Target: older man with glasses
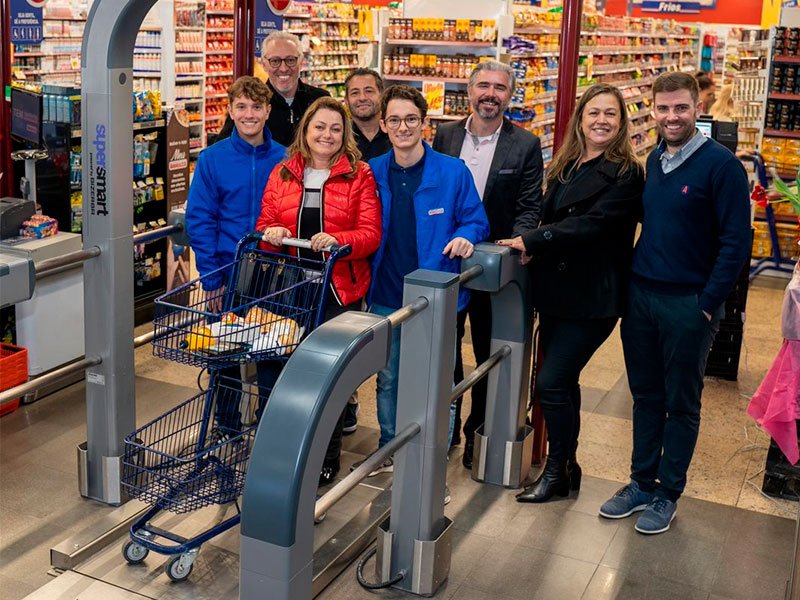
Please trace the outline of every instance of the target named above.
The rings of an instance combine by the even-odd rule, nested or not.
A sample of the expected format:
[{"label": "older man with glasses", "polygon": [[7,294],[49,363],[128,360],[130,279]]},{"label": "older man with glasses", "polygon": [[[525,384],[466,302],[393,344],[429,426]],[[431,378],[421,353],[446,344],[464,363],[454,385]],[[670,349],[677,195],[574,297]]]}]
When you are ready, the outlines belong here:
[{"label": "older man with glasses", "polygon": [[[268,76],[267,84],[273,94],[270,103],[271,109],[267,125],[272,135],[273,140],[288,147],[292,143],[297,125],[307,109],[318,97],[330,95],[326,90],[312,86],[300,81],[300,73],[303,61],[302,44],[296,35],[282,31],[274,31],[264,39],[261,48],[261,64]],[[216,142],[229,136],[234,123],[227,119],[216,140]]]}]

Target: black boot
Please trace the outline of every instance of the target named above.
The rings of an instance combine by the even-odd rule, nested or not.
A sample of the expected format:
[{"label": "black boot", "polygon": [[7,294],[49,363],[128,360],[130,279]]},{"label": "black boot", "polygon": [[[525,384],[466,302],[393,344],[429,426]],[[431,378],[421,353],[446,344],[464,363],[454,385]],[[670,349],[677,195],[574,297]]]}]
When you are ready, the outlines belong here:
[{"label": "black boot", "polygon": [[516,496],[517,502],[540,503],[550,500],[555,495],[562,497],[568,496],[570,487],[570,477],[567,471],[566,462],[560,462],[548,457],[543,473],[532,485]]},{"label": "black boot", "polygon": [[464,450],[462,458],[462,464],[466,469],[471,470],[473,465],[474,441],[474,436],[469,436],[465,434],[465,441]]},{"label": "black boot", "polygon": [[582,470],[575,457],[573,456],[567,461],[567,470],[569,477],[569,487],[570,491],[579,491],[581,482]]}]

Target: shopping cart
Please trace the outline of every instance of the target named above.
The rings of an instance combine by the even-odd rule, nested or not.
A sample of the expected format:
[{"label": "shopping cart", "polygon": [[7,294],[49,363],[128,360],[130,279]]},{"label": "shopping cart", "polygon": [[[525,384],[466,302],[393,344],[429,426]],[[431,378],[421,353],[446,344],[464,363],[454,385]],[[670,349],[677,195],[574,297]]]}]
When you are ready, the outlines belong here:
[{"label": "shopping cart", "polygon": [[[258,250],[261,234],[254,232],[244,237],[238,245],[233,263],[156,298],[153,347],[156,356],[208,369],[210,375],[208,388],[130,434],[125,440],[122,482],[130,496],[152,505],[130,528],[130,538],[122,548],[126,562],[139,565],[151,551],[171,557],[164,569],[173,582],[188,578],[202,543],[240,523],[238,499],[242,491],[262,403],[271,390],[246,384],[219,374],[222,369],[250,362],[285,362],[303,338],[322,321],[332,268],[336,260],[350,253],[350,246],[326,247],[327,260],[315,260]],[[210,505],[222,505],[235,503],[236,514],[189,538],[156,526],[151,522],[160,512],[188,513]],[[221,423],[215,416],[215,406],[236,402],[237,424]],[[205,280],[224,281],[225,285],[212,293],[205,293],[202,286]],[[284,245],[310,249],[310,241],[284,238]]]},{"label": "shopping cart", "polygon": [[[749,276],[750,282],[758,275],[767,270],[788,273],[793,273],[794,262],[791,258],[782,256],[780,241],[777,230],[775,213],[772,205],[768,203],[765,207],[765,218],[770,239],[770,256],[760,258],[751,263]],[[769,186],[769,181],[763,156],[757,152],[752,155],[744,158],[754,163],[759,184],[766,190]],[[778,170],[773,170],[773,177],[780,177]],[[791,167],[783,166],[784,172]],[[778,169],[783,165],[777,165]]]}]

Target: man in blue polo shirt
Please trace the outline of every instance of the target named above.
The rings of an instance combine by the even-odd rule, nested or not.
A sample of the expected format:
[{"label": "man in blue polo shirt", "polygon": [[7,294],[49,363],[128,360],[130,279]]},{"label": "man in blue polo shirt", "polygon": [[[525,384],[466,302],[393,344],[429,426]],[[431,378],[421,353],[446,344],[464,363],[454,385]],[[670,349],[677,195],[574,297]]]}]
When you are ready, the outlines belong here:
[{"label": "man in blue polo shirt", "polygon": [[[489,236],[488,220],[470,172],[461,160],[436,152],[422,140],[422,131],[427,112],[427,103],[419,91],[409,86],[397,85],[386,89],[381,100],[381,127],[388,135],[392,145],[391,151],[370,161],[380,194],[383,208],[383,232],[381,245],[373,260],[373,278],[368,300],[374,313],[387,316],[402,306],[403,280],[407,274],[419,268],[460,273],[460,259],[471,256],[475,244]],[[397,401],[397,382],[399,367],[400,336],[398,327],[393,333],[391,355],[387,367],[378,374],[377,387],[378,420],[381,428],[379,447],[394,438]],[[468,302],[467,289],[459,292],[458,310],[462,310]],[[393,463],[390,459],[371,474],[393,471]]]},{"label": "man in blue polo shirt", "polygon": [[643,510],[634,528],[642,534],[656,534],[668,530],[676,512],[699,432],[701,397],[707,355],[725,312],[724,301],[732,289],[750,253],[750,216],[748,183],[742,165],[728,149],[701,134],[694,125],[701,108],[697,81],[687,73],[672,72],[661,75],[653,85],[655,118],[662,142],[648,157],[643,202],[642,232],[635,249],[627,312],[620,325],[629,385],[633,395],[633,444],[631,481],[601,507],[600,515],[607,518],[622,518]]}]

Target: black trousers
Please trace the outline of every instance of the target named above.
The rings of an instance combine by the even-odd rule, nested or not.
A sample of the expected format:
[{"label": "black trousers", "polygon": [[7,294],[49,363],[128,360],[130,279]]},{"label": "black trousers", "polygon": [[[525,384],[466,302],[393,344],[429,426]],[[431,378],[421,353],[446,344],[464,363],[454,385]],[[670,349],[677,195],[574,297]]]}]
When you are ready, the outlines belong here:
[{"label": "black trousers", "polygon": [[676,502],[686,486],[686,476],[693,454],[699,432],[703,381],[707,357],[725,310],[724,305],[718,308],[710,321],[702,313],[696,295],[682,296],[666,295],[645,290],[634,282],[630,286],[627,313],[620,326],[629,385],[633,396],[633,446],[631,478],[644,490]]},{"label": "black trousers", "polygon": [[[457,314],[457,339],[454,378],[454,382],[458,383],[464,379],[464,372],[461,346],[465,333],[465,327],[467,316],[470,322],[472,345],[477,364],[481,364],[489,358],[490,353],[492,322],[490,293],[471,290],[469,303],[466,308]],[[471,441],[474,437],[474,433],[485,421],[487,389],[487,378],[483,377],[471,390],[471,411],[464,423],[463,431],[466,439]],[[462,400],[460,397],[457,401],[459,408]]]},{"label": "black trousers", "polygon": [[596,319],[570,319],[540,314],[540,327],[539,342],[542,353],[542,362],[537,368],[535,387],[546,422],[548,434],[548,457],[560,462],[565,462],[576,454],[580,429],[580,418],[581,396],[579,382],[580,373],[595,352],[609,336],[618,321],[616,317]]}]

